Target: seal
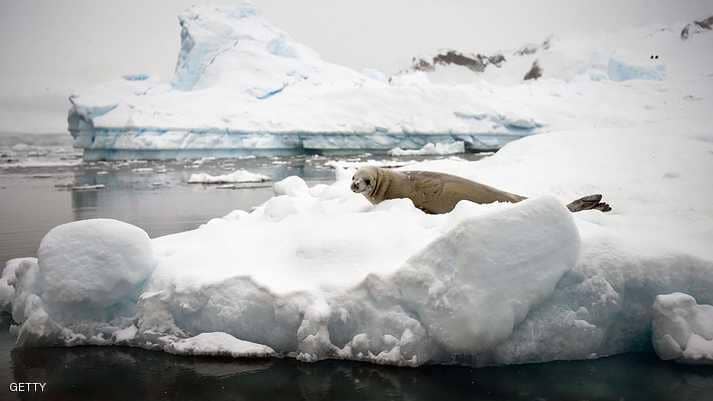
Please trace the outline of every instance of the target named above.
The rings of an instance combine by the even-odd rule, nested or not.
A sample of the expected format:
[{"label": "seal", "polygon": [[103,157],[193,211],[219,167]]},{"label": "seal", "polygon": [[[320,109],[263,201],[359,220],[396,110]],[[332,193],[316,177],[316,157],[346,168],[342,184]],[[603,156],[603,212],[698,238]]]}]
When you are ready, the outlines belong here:
[{"label": "seal", "polygon": [[[356,193],[361,193],[373,204],[377,204],[385,200],[403,198],[411,199],[416,207],[427,213],[434,214],[449,213],[459,201],[466,200],[481,204],[486,204],[496,202],[507,202],[514,203],[526,199],[526,197],[500,190],[496,188],[460,177],[448,174],[422,171],[396,171],[370,166],[366,166],[357,170],[352,179],[351,190]],[[603,212],[611,211],[611,207],[607,203],[601,202],[602,194],[595,194],[580,198],[566,205],[571,212],[576,212],[584,210],[599,210]]]}]

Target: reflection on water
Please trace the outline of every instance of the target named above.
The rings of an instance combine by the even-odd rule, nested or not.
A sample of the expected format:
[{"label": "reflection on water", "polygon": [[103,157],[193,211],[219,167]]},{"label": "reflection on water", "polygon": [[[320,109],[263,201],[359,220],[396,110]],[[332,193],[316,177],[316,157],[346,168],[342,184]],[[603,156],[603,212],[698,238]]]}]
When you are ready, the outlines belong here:
[{"label": "reflection on water", "polygon": [[20,400],[19,395],[6,392],[11,382],[44,382],[46,391],[41,394],[24,394],[22,399],[134,401],[149,400],[321,400],[492,400],[525,400],[704,401],[713,400],[713,368],[684,366],[658,360],[654,354],[627,354],[603,359],[476,369],[464,367],[430,366],[418,368],[398,368],[343,361],[324,361],[317,363],[304,363],[290,359],[238,360],[225,358],[185,357],[138,349],[118,347],[47,348],[13,349],[14,339],[8,332],[8,316],[0,314],[0,386],[0,400]]},{"label": "reflection on water", "polygon": [[459,367],[394,368],[339,361],[326,361],[310,364],[289,359],[246,361],[210,358],[178,357],[162,353],[124,348],[92,348],[56,349],[19,349],[12,352],[14,380],[47,382],[47,390],[43,397],[49,399],[96,400],[196,400],[200,399],[221,400],[469,400],[692,400],[701,401],[713,399],[713,372],[705,368],[682,367],[659,361],[651,354],[633,354],[593,361],[565,362],[497,368],[474,369]]}]

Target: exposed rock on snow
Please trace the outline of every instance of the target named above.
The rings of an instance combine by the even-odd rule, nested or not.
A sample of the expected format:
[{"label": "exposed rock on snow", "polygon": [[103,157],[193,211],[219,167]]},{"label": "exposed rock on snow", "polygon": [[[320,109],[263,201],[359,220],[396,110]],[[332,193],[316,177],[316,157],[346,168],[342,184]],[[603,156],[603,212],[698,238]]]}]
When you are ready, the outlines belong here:
[{"label": "exposed rock on snow", "polygon": [[269,181],[270,177],[264,175],[253,173],[242,169],[240,169],[232,173],[214,176],[206,173],[200,173],[192,174],[187,182],[191,183],[215,184],[236,183],[248,183]]},{"label": "exposed rock on snow", "polygon": [[699,21],[695,21],[686,25],[682,30],[680,34],[682,40],[688,39],[691,34],[696,34],[701,33],[705,31],[713,29],[713,16],[709,17]]},{"label": "exposed rock on snow", "polygon": [[525,75],[522,80],[532,80],[540,78],[542,75],[542,69],[539,65],[537,60],[534,60],[530,69]]},{"label": "exposed rock on snow", "polygon": [[488,65],[493,65],[499,68],[501,64],[506,61],[505,57],[501,54],[496,54],[492,56],[487,56],[480,54],[464,54],[455,50],[448,50],[435,55],[430,61],[422,58],[413,58],[411,69],[415,71],[434,71],[437,65],[453,65],[465,67],[474,72],[483,72]]},{"label": "exposed rock on snow", "polygon": [[654,313],[653,328],[653,345],[660,358],[667,360],[673,359],[679,362],[697,364],[713,364],[713,305],[698,305],[695,299],[689,295],[680,293],[669,294],[657,296],[653,307]]}]

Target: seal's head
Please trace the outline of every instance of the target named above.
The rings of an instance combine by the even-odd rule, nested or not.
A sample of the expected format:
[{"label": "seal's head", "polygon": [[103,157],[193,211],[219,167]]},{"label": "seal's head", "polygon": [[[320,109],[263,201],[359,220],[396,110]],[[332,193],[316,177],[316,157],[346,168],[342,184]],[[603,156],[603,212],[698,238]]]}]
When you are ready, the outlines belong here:
[{"label": "seal's head", "polygon": [[356,193],[361,193],[366,195],[372,193],[376,185],[378,177],[378,171],[376,167],[368,166],[366,167],[362,167],[357,170],[352,178],[351,190]]}]

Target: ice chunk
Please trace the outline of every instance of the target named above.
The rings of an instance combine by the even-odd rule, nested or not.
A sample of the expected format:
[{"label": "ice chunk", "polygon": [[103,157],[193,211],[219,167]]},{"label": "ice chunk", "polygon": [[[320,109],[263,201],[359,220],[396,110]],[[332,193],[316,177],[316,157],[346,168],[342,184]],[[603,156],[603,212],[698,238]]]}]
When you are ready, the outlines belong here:
[{"label": "ice chunk", "polygon": [[54,228],[44,237],[38,250],[39,270],[38,294],[50,310],[65,313],[76,319],[86,313],[92,315],[101,314],[118,305],[132,302],[139,294],[144,283],[156,266],[152,245],[147,234],[136,226],[110,219],[90,219],[64,224]]},{"label": "ice chunk", "polygon": [[613,58],[610,58],[608,65],[608,75],[611,80],[616,81],[623,81],[636,79],[645,80],[663,80],[665,76],[665,69],[664,65],[647,66],[633,65],[624,62]]},{"label": "ice chunk", "polygon": [[391,149],[388,153],[393,156],[429,155],[446,155],[464,153],[465,149],[464,142],[460,141],[449,143],[429,143],[425,145],[420,149],[414,150],[407,150],[399,148]]},{"label": "ice chunk", "polygon": [[299,177],[295,176],[290,176],[274,184],[273,188],[276,195],[281,195],[296,196],[300,195],[305,194],[310,190],[304,180]]},{"label": "ice chunk", "polygon": [[713,364],[713,305],[698,305],[695,299],[689,295],[681,293],[670,294],[657,296],[653,308],[653,345],[660,358],[668,360],[672,359],[678,362],[697,364]]},{"label": "ice chunk", "polygon": [[275,351],[268,346],[240,340],[226,333],[220,332],[213,332],[211,333],[202,333],[194,337],[182,339],[170,343],[165,349],[166,351],[174,354],[187,355],[200,355],[227,356],[235,358],[251,357],[264,358],[275,355]]},{"label": "ice chunk", "polygon": [[244,183],[261,182],[270,181],[269,177],[261,174],[253,173],[242,169],[240,169],[232,173],[215,176],[209,174],[203,173],[192,174],[187,182],[192,183],[218,184],[233,183]]},{"label": "ice chunk", "polygon": [[527,315],[530,310],[549,296],[564,273],[576,265],[579,252],[579,234],[570,215],[555,198],[541,198],[524,202],[512,208],[482,217],[465,220],[408,261],[404,270],[397,274],[396,283],[409,309],[416,311],[422,323],[437,342],[453,353],[487,350],[510,336],[515,328]]}]

